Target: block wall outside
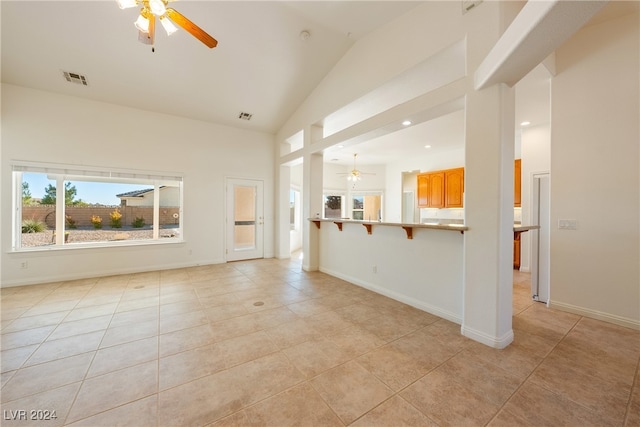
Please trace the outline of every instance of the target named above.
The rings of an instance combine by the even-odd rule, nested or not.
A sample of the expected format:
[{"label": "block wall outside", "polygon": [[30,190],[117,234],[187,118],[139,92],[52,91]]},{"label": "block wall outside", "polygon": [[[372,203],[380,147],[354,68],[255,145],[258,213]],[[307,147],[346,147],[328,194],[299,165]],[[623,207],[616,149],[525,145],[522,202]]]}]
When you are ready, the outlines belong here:
[{"label": "block wall outside", "polygon": [[[103,228],[110,228],[110,213],[117,209],[122,215],[121,223],[123,227],[131,226],[134,219],[139,217],[144,219],[145,226],[151,226],[153,222],[153,208],[141,206],[66,206],[65,213],[67,217],[67,223],[66,227],[69,228],[69,218],[75,222],[75,226],[79,228],[94,228],[91,219],[93,215],[101,217]],[[53,205],[22,206],[22,219],[33,219],[45,222],[50,229],[55,229],[55,215],[56,207]],[[174,218],[174,214],[179,214],[179,207],[160,207],[160,226],[178,225],[179,219]]]}]

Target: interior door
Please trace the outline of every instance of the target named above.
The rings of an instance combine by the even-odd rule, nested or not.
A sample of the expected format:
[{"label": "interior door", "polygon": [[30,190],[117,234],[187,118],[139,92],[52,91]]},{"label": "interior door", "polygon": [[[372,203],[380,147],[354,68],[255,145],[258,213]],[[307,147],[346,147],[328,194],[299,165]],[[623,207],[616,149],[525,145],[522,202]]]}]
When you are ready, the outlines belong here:
[{"label": "interior door", "polygon": [[236,179],[228,179],[226,191],[227,197],[227,217],[226,260],[231,261],[260,258],[264,256],[263,238],[264,232],[263,191],[263,182],[258,180]]}]

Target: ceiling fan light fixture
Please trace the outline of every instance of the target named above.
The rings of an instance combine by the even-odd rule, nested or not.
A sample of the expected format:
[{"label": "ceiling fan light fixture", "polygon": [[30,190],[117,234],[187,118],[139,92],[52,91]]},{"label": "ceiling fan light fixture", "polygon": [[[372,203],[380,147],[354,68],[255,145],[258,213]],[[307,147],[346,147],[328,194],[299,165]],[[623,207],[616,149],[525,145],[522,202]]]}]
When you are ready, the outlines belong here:
[{"label": "ceiling fan light fixture", "polygon": [[134,24],[137,29],[142,32],[147,33],[149,32],[149,20],[146,15],[145,10],[143,9]]},{"label": "ceiling fan light fixture", "polygon": [[160,17],[166,14],[167,11],[164,2],[161,0],[148,0],[148,4],[151,11],[155,15]]},{"label": "ceiling fan light fixture", "polygon": [[116,0],[118,5],[120,9],[125,9],[134,7],[137,5],[137,1],[135,0]]},{"label": "ceiling fan light fixture", "polygon": [[165,30],[167,34],[169,36],[176,32],[178,29],[171,21],[168,17],[164,16],[160,16],[160,22]]}]

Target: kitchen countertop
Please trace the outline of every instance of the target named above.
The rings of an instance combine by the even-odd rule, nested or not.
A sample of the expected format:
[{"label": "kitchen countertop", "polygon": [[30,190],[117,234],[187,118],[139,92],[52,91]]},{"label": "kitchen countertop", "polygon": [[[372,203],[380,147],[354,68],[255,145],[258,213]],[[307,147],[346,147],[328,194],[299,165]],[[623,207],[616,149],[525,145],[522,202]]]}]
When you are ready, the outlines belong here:
[{"label": "kitchen countertop", "polygon": [[353,223],[367,225],[374,225],[397,226],[405,228],[422,228],[448,230],[465,231],[469,228],[461,224],[435,224],[413,223],[382,222],[374,221],[354,220],[350,219],[332,218],[321,219],[315,218],[309,218],[309,221],[320,223],[321,222],[344,223]]},{"label": "kitchen countertop", "polygon": [[530,230],[539,229],[540,229],[540,226],[536,225],[528,225],[514,224],[513,230],[515,231],[513,232],[525,232]]},{"label": "kitchen countertop", "polygon": [[[469,230],[469,228],[463,224],[458,224],[454,223],[450,224],[420,223],[407,223],[385,222],[357,220],[336,218],[309,218],[308,220],[315,223],[318,228],[320,228],[320,223],[325,222],[335,223],[341,231],[343,223],[352,223],[361,224],[367,228],[370,235],[371,233],[371,227],[375,225],[394,226],[401,227],[407,231],[407,236],[409,237],[410,233],[409,229],[420,228],[446,230],[463,232]],[[516,223],[513,228],[514,234],[518,235],[521,233],[541,228],[537,225],[524,225]]]}]

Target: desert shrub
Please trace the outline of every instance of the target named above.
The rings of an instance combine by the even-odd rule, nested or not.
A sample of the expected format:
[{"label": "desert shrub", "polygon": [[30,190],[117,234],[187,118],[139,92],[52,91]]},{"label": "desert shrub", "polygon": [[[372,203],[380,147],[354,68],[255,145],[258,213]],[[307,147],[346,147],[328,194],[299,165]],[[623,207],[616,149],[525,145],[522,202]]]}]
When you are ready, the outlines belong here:
[{"label": "desert shrub", "polygon": [[66,228],[72,229],[76,229],[77,227],[76,221],[69,215],[65,215]]},{"label": "desert shrub", "polygon": [[101,229],[102,227],[102,219],[101,217],[96,215],[92,215],[91,220],[92,226],[93,224],[94,229]]},{"label": "desert shrub", "polygon": [[132,223],[132,227],[136,228],[140,228],[144,227],[145,223],[145,222],[144,218],[140,217],[136,217],[133,221]]},{"label": "desert shrub", "polygon": [[122,226],[122,214],[120,213],[118,209],[116,209],[110,213],[110,226],[113,228],[121,228]]},{"label": "desert shrub", "polygon": [[41,221],[33,219],[27,219],[22,221],[22,233],[36,233],[44,231],[48,228],[45,223]]}]

